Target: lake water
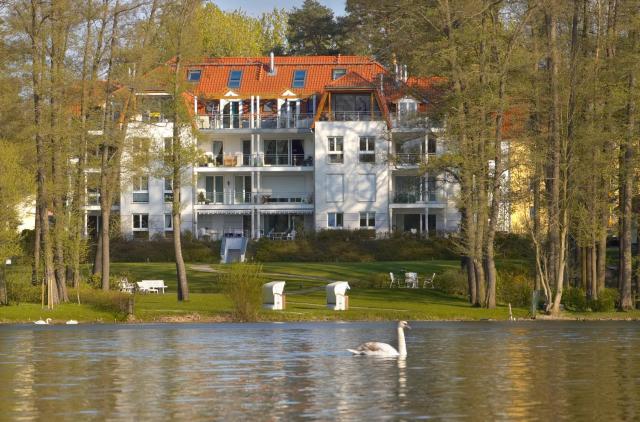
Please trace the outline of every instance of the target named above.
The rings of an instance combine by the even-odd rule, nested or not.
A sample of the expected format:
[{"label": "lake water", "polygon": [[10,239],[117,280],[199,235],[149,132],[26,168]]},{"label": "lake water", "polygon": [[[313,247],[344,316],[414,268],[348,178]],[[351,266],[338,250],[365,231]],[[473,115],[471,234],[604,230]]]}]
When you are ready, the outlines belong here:
[{"label": "lake water", "polygon": [[636,322],[495,322],[441,323],[417,322],[407,334],[408,357],[404,360],[351,356],[345,349],[364,341],[377,340],[395,343],[395,323],[339,323],[158,325],[0,326],[0,420],[159,420],[176,419],[203,420],[405,420],[428,419],[505,420],[640,420],[640,324]]}]

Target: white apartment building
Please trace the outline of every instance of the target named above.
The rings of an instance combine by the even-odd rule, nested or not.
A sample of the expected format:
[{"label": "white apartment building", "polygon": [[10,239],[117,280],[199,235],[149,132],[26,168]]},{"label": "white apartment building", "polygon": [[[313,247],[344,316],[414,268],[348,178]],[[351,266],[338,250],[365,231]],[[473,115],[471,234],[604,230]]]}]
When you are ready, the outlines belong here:
[{"label": "white apartment building", "polygon": [[[206,159],[189,170],[181,193],[183,230],[212,239],[241,234],[247,237],[291,238],[301,230],[346,229],[374,229],[379,237],[394,231],[420,233],[446,232],[458,230],[460,218],[455,202],[458,187],[439,174],[425,174],[422,165],[445,150],[446,143],[423,115],[429,101],[429,79],[410,78],[390,72],[377,62],[361,56],[271,57],[252,58],[218,58],[190,64],[185,70],[185,78],[191,85],[187,99],[193,107],[194,129],[185,135],[205,154]],[[120,230],[127,237],[165,236],[172,234],[170,182],[149,175],[130,179],[122,178],[120,199],[113,211],[120,216]],[[145,137],[160,147],[172,134],[172,124],[163,115],[163,104],[170,98],[160,91],[140,94],[140,113],[129,129],[129,137]],[[87,211],[87,232],[99,226],[99,210],[90,190]]]}]

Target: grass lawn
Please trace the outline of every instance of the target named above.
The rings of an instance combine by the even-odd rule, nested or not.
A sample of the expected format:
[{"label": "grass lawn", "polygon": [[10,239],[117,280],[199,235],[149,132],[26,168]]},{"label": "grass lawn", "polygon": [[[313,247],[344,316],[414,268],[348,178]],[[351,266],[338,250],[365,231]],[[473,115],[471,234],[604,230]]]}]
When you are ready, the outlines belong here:
[{"label": "grass lawn", "polygon": [[[446,295],[430,289],[416,289],[360,288],[357,282],[366,280],[372,277],[403,270],[418,272],[420,276],[439,273],[451,268],[459,268],[459,261],[428,261],[352,263],[265,263],[263,269],[267,280],[286,279],[287,307],[285,311],[261,311],[260,319],[268,321],[339,320],[443,320],[508,319],[508,309],[504,306],[491,310],[470,307],[464,298]],[[171,263],[112,263],[112,274],[128,273],[133,280],[150,279],[163,279],[169,288],[165,295],[137,294],[135,298],[135,315],[137,321],[167,321],[228,320],[231,312],[231,302],[220,292],[217,272],[226,270],[223,265],[187,264],[190,289],[190,302],[180,304],[176,299],[175,265]],[[38,304],[22,304],[0,308],[0,322],[31,321],[48,317],[59,322],[71,319],[87,322],[113,322],[115,314],[88,305],[66,304],[58,306],[54,311],[42,310]],[[344,313],[325,309],[325,285],[328,280],[344,280],[353,282],[349,293],[350,309]],[[566,313],[570,317],[590,319],[610,318],[615,319],[640,318],[640,311],[625,313]],[[520,261],[499,262],[499,268],[527,265]],[[527,309],[514,308],[513,312],[516,317],[527,318]]]}]

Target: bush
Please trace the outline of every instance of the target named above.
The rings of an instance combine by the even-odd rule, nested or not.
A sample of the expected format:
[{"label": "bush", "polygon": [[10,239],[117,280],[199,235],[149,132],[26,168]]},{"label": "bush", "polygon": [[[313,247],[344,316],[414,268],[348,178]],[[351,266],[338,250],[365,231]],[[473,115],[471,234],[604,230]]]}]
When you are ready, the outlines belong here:
[{"label": "bush", "polygon": [[431,259],[456,259],[458,255],[451,240],[442,238],[432,239],[420,239],[409,236],[395,236],[384,239],[373,239],[370,230],[322,230],[317,232],[305,234],[294,241],[273,241],[265,238],[261,239],[249,248],[250,253],[260,262],[285,262],[289,261],[300,262],[361,262],[384,261],[405,261]]},{"label": "bush", "polygon": [[237,263],[231,265],[228,271],[220,276],[223,292],[231,299],[233,306],[232,316],[234,320],[244,322],[255,321],[261,305],[262,286],[264,282],[262,275],[262,266],[258,264]]},{"label": "bush", "polygon": [[128,313],[129,300],[135,300],[133,295],[117,291],[105,291],[92,288],[87,285],[81,285],[80,292],[80,303],[87,304],[99,309],[114,313],[115,317],[120,320],[124,319]]},{"label": "bush", "polygon": [[389,287],[390,280],[388,273],[375,273],[371,277],[364,280],[354,280],[349,282],[351,287],[368,288],[384,288]]},{"label": "bush", "polygon": [[[172,239],[168,239],[160,237],[152,240],[136,240],[116,239],[111,242],[111,258],[113,262],[170,262],[175,261],[174,245]],[[183,257],[186,262],[211,263],[215,263],[219,262],[220,242],[205,242],[194,239],[190,232],[185,232],[182,238],[182,249]]]},{"label": "bush", "polygon": [[21,274],[18,276],[11,277],[6,279],[7,297],[9,302],[18,304],[23,303],[41,303],[41,285],[31,285],[30,274]]},{"label": "bush", "polygon": [[582,289],[574,287],[570,287],[563,292],[562,302],[567,310],[579,312],[584,312],[588,310],[588,305],[585,291]]},{"label": "bush", "polygon": [[617,289],[607,288],[600,292],[597,299],[589,301],[589,305],[592,310],[596,312],[607,312],[615,310],[617,302],[619,298],[619,293]]},{"label": "bush", "polygon": [[530,236],[521,234],[497,232],[495,238],[495,253],[497,257],[513,259],[528,259],[534,256],[534,247]]},{"label": "bush", "polygon": [[434,280],[434,288],[444,293],[452,295],[465,296],[468,294],[468,282],[466,273],[458,269],[447,269],[441,274],[437,274]]},{"label": "bush", "polygon": [[498,301],[506,304],[510,303],[514,306],[521,307],[527,307],[530,305],[534,282],[527,275],[515,273],[508,272],[504,273],[499,273],[497,279],[496,293]]}]

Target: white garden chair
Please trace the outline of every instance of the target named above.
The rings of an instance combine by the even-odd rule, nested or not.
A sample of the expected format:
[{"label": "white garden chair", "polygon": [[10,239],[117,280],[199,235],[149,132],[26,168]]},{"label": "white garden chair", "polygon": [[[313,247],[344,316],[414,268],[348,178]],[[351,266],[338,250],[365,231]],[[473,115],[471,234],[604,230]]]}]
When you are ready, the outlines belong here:
[{"label": "white garden chair", "polygon": [[425,277],[423,284],[423,288],[428,288],[426,287],[433,288],[434,288],[434,281],[436,274],[437,273],[433,273],[431,277]]}]

